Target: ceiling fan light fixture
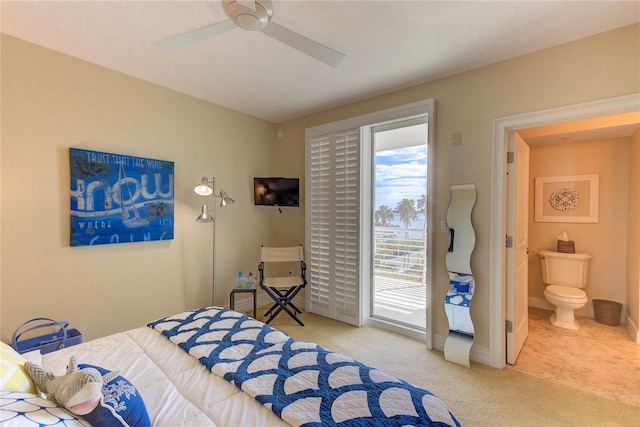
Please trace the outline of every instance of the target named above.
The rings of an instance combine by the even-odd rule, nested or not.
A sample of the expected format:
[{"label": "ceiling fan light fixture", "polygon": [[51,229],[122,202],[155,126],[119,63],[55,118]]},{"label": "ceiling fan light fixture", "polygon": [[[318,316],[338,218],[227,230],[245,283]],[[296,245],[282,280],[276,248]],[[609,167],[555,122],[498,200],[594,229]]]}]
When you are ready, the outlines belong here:
[{"label": "ceiling fan light fixture", "polygon": [[271,18],[273,13],[272,4],[270,0],[263,0],[255,1],[255,10],[244,5],[234,0],[223,0],[222,5],[227,16],[239,27],[245,30],[252,31],[258,31],[265,27]]},{"label": "ceiling fan light fixture", "polygon": [[267,36],[325,64],[332,67],[337,67],[345,57],[345,55],[331,48],[277,24],[271,21],[273,14],[273,8],[271,0],[221,0],[222,9],[230,19],[209,25],[156,42],[156,46],[164,50],[173,50],[236,28],[252,31],[259,31]]}]

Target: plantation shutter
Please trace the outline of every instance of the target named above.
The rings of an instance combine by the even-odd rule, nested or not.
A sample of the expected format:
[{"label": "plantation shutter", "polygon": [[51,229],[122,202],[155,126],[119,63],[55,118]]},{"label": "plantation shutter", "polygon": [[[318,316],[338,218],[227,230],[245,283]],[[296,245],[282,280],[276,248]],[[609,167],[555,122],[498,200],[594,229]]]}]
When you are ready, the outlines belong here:
[{"label": "plantation shutter", "polygon": [[360,132],[358,128],[352,130],[311,137],[307,142],[306,194],[307,244],[307,272],[308,284],[306,290],[307,299],[306,304],[307,310],[324,316],[359,326],[360,320],[359,282],[360,278],[360,243],[360,163],[359,148]]}]

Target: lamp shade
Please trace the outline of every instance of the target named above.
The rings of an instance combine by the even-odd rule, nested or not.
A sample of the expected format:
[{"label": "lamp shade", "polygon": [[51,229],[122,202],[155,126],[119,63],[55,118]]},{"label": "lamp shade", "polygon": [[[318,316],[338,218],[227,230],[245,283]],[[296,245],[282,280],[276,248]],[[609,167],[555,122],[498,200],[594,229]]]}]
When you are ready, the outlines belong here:
[{"label": "lamp shade", "polygon": [[209,211],[207,205],[202,205],[202,211],[198,217],[196,218],[196,222],[203,223],[208,223],[213,221],[213,217],[209,214]]},{"label": "lamp shade", "polygon": [[213,194],[213,190],[211,186],[210,186],[207,178],[203,177],[200,184],[199,184],[194,188],[194,192],[199,195],[204,196],[208,196],[212,194]]},{"label": "lamp shade", "polygon": [[235,203],[235,200],[229,197],[225,190],[221,190],[219,194],[221,199],[220,206],[221,208],[231,204]]}]

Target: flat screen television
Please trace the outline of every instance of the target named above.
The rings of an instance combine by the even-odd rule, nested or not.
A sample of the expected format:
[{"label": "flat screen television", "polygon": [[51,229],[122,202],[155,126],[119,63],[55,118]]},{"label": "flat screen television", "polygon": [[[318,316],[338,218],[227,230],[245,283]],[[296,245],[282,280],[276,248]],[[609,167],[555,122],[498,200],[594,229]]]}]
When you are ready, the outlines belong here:
[{"label": "flat screen television", "polygon": [[268,206],[299,207],[299,178],[290,178],[274,177],[262,178],[254,177],[254,205]]}]

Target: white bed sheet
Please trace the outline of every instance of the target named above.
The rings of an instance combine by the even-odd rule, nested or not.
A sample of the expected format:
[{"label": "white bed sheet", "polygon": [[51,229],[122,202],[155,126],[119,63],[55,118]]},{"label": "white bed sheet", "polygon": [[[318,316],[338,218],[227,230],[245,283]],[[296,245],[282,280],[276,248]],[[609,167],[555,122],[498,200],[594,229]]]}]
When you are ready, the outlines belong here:
[{"label": "white bed sheet", "polygon": [[57,375],[64,374],[71,355],[76,355],[79,363],[98,365],[106,369],[117,370],[137,388],[144,400],[153,427],[172,426],[217,426],[221,427],[256,426],[285,426],[289,425],[236,386],[210,372],[194,358],[190,356],[157,332],[145,326],[91,341],[42,356],[42,365]]}]

